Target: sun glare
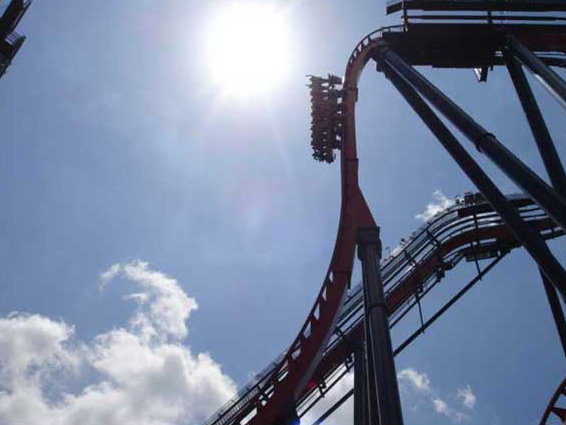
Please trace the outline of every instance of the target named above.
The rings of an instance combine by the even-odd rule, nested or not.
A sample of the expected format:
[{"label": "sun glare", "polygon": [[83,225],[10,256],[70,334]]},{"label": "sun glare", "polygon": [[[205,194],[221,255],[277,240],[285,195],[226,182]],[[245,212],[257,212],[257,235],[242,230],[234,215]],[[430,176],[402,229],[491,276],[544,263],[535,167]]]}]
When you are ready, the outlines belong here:
[{"label": "sun glare", "polygon": [[288,70],[290,57],[289,52],[289,40],[290,32],[283,12],[274,6],[263,3],[234,3],[221,9],[210,25],[206,36],[208,40],[207,52],[210,74],[214,83],[218,85],[225,94],[239,97],[265,93],[276,89]]}]

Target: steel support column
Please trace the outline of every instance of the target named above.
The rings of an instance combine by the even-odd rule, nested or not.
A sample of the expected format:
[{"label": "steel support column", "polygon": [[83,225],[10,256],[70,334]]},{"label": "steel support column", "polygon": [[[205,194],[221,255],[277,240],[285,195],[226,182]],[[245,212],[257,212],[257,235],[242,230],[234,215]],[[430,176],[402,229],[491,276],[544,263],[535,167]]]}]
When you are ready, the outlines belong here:
[{"label": "steel support column", "polygon": [[523,70],[519,62],[514,58],[509,50],[504,49],[503,52],[506,64],[534,137],[540,154],[551,182],[553,186],[562,197],[566,196],[566,174],[539,107]]},{"label": "steel support column", "polygon": [[[566,196],[566,174],[563,167],[544,119],[521,65],[508,49],[503,49],[504,58],[509,72],[535,140],[540,154],[551,182],[553,186],[563,197]],[[562,308],[554,287],[541,270],[541,275],[544,287],[559,336],[563,350],[566,356],[566,322]]]},{"label": "steel support column", "polygon": [[367,384],[365,350],[363,341],[359,341],[354,351],[354,425],[369,425],[367,411],[366,407],[367,403]]},{"label": "steel support column", "polygon": [[[381,257],[381,244],[378,227],[358,229],[358,256],[362,264],[362,271],[364,294],[365,324],[369,334],[367,345],[371,350],[367,360],[369,368],[373,373],[368,374],[368,382],[372,381],[376,388],[377,400],[370,400],[371,425],[403,425],[403,420],[397,380],[384,293],[380,274],[379,261]],[[374,415],[374,405],[378,406],[378,415]]]},{"label": "steel support column", "polygon": [[541,271],[541,276],[543,281],[543,285],[549,302],[555,323],[560,339],[562,347],[566,356],[566,323],[561,305],[555,288]]},{"label": "steel support column", "polygon": [[486,154],[500,169],[520,187],[558,224],[566,231],[566,202],[562,197],[503,145],[490,133],[483,128],[423,76],[384,44],[381,52],[381,56],[379,60],[383,61],[417,90],[428,100],[469,139],[473,142],[479,151]]},{"label": "steel support column", "polygon": [[[368,425],[379,424],[378,398],[377,389],[374,377],[375,377],[374,368],[372,360],[374,357],[373,355],[372,344],[366,343],[365,347],[365,374],[366,378],[365,387],[365,417]],[[364,322],[365,336],[366,342],[372,339],[366,315]],[[365,287],[364,290],[364,299],[366,299]]]},{"label": "steel support column", "polygon": [[517,211],[510,204],[502,193],[468,153],[444,124],[409,83],[396,73],[394,69],[382,61],[380,65],[386,75],[460,167],[475,185],[495,211],[499,213],[502,219],[519,242],[523,244],[531,256],[537,263],[544,273],[560,292],[566,298],[566,272],[562,266],[556,259],[536,230],[532,228],[522,219]]},{"label": "steel support column", "polygon": [[528,49],[519,42],[516,37],[507,34],[506,39],[507,46],[517,58],[535,74],[564,107],[566,107],[566,82],[553,70]]}]

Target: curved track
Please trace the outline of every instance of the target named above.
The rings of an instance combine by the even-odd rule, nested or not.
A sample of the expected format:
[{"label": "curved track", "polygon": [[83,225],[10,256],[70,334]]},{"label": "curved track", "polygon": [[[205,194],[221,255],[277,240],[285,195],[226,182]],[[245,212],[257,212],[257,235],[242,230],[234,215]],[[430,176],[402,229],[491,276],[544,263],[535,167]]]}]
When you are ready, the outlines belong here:
[{"label": "curved track", "polygon": [[[246,424],[255,425],[272,425],[289,422],[294,416],[297,409],[301,415],[318,400],[316,393],[322,394],[324,388],[333,385],[346,371],[351,350],[349,340],[358,336],[363,339],[362,324],[361,290],[357,288],[352,291],[344,303],[352,275],[357,229],[361,227],[374,227],[375,223],[358,184],[358,164],[355,128],[355,107],[357,99],[359,77],[385,35],[403,32],[402,25],[380,29],[366,36],[356,47],[349,58],[343,84],[342,115],[343,133],[341,156],[341,188],[342,194],[340,220],[332,259],[314,304],[297,336],[289,348],[207,421],[205,425]],[[519,245],[506,227],[485,202],[472,205],[462,202],[423,228],[399,254],[387,260],[382,268],[383,280],[387,286],[387,300],[392,322],[400,320],[411,307],[434,286],[434,279],[440,280],[444,273],[466,256],[503,255],[510,249]],[[527,198],[521,197],[514,200],[522,215],[536,226],[543,237],[550,238],[563,234],[551,220]]]},{"label": "curved track", "polygon": [[297,336],[287,351],[278,358],[269,373],[242,399],[215,420],[206,423],[222,425],[230,421],[234,423],[248,422],[254,425],[274,424],[287,421],[287,415],[293,416],[295,402],[310,380],[334,329],[338,314],[351,279],[355,250],[357,228],[362,227],[374,227],[375,223],[358,184],[358,162],[355,137],[355,104],[357,96],[357,81],[362,69],[369,59],[370,49],[356,49],[358,60],[349,60],[344,87],[345,91],[343,99],[345,106],[343,147],[341,151],[341,173],[342,195],[339,228],[331,261],[322,285],[314,304]]},{"label": "curved track", "polygon": [[[497,214],[492,211],[490,206],[484,202],[470,204],[462,202],[444,212],[432,221],[415,232],[402,251],[383,262],[381,267],[383,283],[386,290],[386,300],[392,327],[405,317],[406,313],[428,294],[443,277],[463,259],[470,261],[479,259],[494,258],[492,266],[512,249],[520,246],[508,230]],[[312,379],[316,385],[306,389],[297,402],[297,408],[301,417],[349,370],[352,362],[352,354],[357,342],[364,339],[363,297],[360,285],[351,290],[342,310],[335,333]],[[564,233],[534,204],[528,198],[521,196],[514,196],[511,201],[519,210],[523,218],[536,227],[545,240],[560,236]],[[481,271],[482,275],[491,269],[491,265]],[[404,347],[404,343],[394,351],[398,353]]]},{"label": "curved track", "polygon": [[562,424],[566,424],[566,406],[564,406],[564,399],[566,396],[566,377],[560,384],[556,390],[549,403],[546,409],[540,422],[540,425]]},{"label": "curved track", "polygon": [[563,403],[566,396],[566,377],[560,384],[556,390],[550,401],[548,406],[544,413],[539,425],[563,424],[566,423],[566,408],[558,405]]},{"label": "curved track", "polygon": [[[383,260],[381,266],[382,277],[385,287],[390,319],[393,326],[421,299],[427,295],[443,277],[463,259],[485,258],[505,255],[509,250],[520,246],[493,210],[477,196],[475,202],[460,201],[454,206],[446,210],[413,233],[406,244],[393,255]],[[354,342],[363,339],[363,300],[361,288],[359,284],[350,290],[340,311],[336,326],[310,380],[294,402],[300,417],[305,413],[349,370]],[[214,415],[207,421],[205,425],[237,424],[239,420],[253,412],[253,402],[268,382],[286,374],[286,369],[277,370],[277,366],[287,353],[288,349],[253,379]],[[536,227],[545,239],[561,236],[563,232],[531,200],[523,196],[517,195],[508,198],[520,210],[521,216]]]}]

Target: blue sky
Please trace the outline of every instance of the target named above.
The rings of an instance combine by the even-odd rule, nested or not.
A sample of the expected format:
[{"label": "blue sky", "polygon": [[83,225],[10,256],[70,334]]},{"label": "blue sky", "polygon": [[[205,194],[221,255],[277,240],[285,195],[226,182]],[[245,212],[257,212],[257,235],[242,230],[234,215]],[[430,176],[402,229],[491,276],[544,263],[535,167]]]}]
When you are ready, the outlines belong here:
[{"label": "blue sky", "polygon": [[[0,328],[0,417],[5,424],[36,424],[39,417],[51,424],[120,423],[198,424],[254,372],[261,370],[294,338],[319,289],[332,252],[339,214],[339,166],[313,162],[309,142],[309,102],[305,74],[342,73],[351,50],[364,34],[398,20],[384,17],[385,2],[301,0],[281,2],[290,30],[290,66],[275,88],[264,95],[227,99],[210,79],[213,66],[207,59],[208,25],[228,1],[148,0],[36,0],[17,29],[28,38],[0,85],[0,198],[4,200],[0,213]],[[398,358],[406,423],[427,424],[537,423],[551,394],[564,376],[564,362],[536,268],[523,250],[509,256],[421,338]],[[435,189],[450,198],[474,188],[387,82],[370,64],[362,77],[357,111],[361,186],[382,232],[384,246],[393,247],[422,223],[414,217],[434,201]],[[471,70],[426,70],[422,71],[534,169],[544,171],[505,69],[495,69],[487,84],[478,84]],[[564,110],[532,81],[560,154],[565,155]],[[425,306],[426,316],[474,272],[473,264],[462,264],[443,282]],[[466,142],[462,142],[508,194],[518,190]],[[395,343],[418,324],[413,316],[392,335]],[[155,398],[161,400],[153,410],[132,407]],[[566,253],[564,241],[551,243],[560,260]],[[184,376],[177,385],[167,385],[169,376]],[[351,414],[342,410],[334,423]]]}]

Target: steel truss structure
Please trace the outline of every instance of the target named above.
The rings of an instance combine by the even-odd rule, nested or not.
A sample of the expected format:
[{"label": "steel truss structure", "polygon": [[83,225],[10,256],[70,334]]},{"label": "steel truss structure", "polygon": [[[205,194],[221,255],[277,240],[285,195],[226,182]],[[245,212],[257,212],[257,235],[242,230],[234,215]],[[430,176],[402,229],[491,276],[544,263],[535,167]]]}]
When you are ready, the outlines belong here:
[{"label": "steel truss structure", "polygon": [[[354,425],[401,425],[403,421],[395,375],[394,356],[404,349],[483,277],[512,249],[523,246],[539,268],[562,345],[566,355],[566,324],[558,294],[566,300],[566,271],[547,246],[546,241],[566,233],[566,176],[541,112],[522,69],[528,68],[562,104],[566,106],[566,83],[550,66],[566,67],[566,25],[555,24],[566,19],[563,15],[539,15],[531,12],[566,12],[566,2],[560,0],[524,1],[464,0],[410,0],[389,4],[388,12],[403,11],[403,24],[379,29],[362,39],[350,56],[343,79],[310,77],[313,109],[312,141],[315,160],[332,162],[339,151],[342,195],[339,228],[330,264],[315,302],[296,338],[286,350],[204,424],[209,425],[293,425],[350,370],[355,371],[354,388],[315,423],[320,424],[347,398],[354,394]],[[416,231],[398,253],[381,261],[379,230],[359,188],[355,124],[355,112],[360,74],[372,60],[478,189],[479,193],[469,195]],[[507,66],[552,185],[548,184],[496,138],[413,67],[473,68],[479,81],[486,81],[491,67]],[[461,259],[476,262],[477,274],[451,300],[425,322],[420,303]],[[523,190],[523,195],[505,196],[450,131],[439,113]],[[420,309],[421,325],[400,347],[392,348],[389,332],[415,306]],[[553,412],[566,424],[566,410],[556,405],[566,387],[563,381],[540,421],[544,425]],[[361,284],[350,289],[356,247],[362,265],[363,279]],[[484,269],[479,262],[486,259],[493,259]],[[420,9],[421,15],[410,15]]]},{"label": "steel truss structure", "polygon": [[0,77],[2,77],[11,63],[13,59],[25,40],[25,36],[19,35],[15,30],[18,24],[30,5],[31,5],[31,1],[18,0],[11,0],[11,1],[0,18]]}]

